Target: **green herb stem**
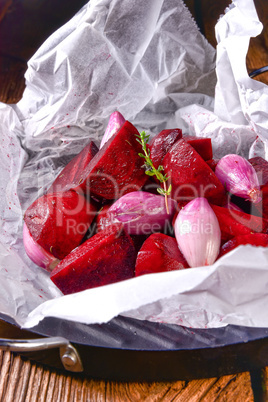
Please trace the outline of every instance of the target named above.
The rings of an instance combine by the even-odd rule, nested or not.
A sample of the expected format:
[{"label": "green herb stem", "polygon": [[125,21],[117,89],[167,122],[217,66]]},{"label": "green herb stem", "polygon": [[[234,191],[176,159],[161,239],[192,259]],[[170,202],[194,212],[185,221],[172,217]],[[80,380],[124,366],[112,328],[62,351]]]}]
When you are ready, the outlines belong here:
[{"label": "green herb stem", "polygon": [[167,193],[166,183],[164,180],[163,185],[165,194],[164,197],[165,195],[165,200],[166,210],[169,215],[169,208],[168,204]]},{"label": "green herb stem", "polygon": [[147,146],[149,139],[149,135],[147,135],[143,130],[138,137],[137,140],[140,144],[142,147],[143,153],[139,153],[139,156],[145,159],[145,163],[146,169],[145,173],[150,176],[156,176],[157,180],[161,183],[163,183],[163,188],[159,188],[157,189],[158,193],[164,196],[165,198],[165,202],[167,213],[169,214],[168,200],[167,198],[171,193],[171,184],[167,190],[166,182],[167,182],[169,178],[165,175],[163,175],[162,171],[164,170],[162,165],[159,165],[157,169],[154,166],[152,161],[150,157],[150,151],[147,147]]}]

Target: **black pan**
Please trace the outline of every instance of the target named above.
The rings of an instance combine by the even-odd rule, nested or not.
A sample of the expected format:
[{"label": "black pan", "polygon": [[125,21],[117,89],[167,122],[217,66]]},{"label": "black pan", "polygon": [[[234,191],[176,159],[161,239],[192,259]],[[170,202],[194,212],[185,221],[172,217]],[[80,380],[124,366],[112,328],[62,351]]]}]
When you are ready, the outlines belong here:
[{"label": "black pan", "polygon": [[[254,328],[230,325],[215,329],[196,329],[179,326],[137,320],[119,316],[106,324],[98,325],[87,325],[54,318],[46,318],[37,326],[26,332],[22,331],[24,335],[53,337],[58,336],[67,338],[79,353],[83,366],[83,375],[95,379],[126,381],[160,381],[187,380],[214,377],[248,371],[254,372],[268,365],[268,328]],[[27,357],[56,368],[62,368],[61,362],[54,350],[27,353]],[[1,316],[2,320],[14,325],[13,321],[8,317]]]}]

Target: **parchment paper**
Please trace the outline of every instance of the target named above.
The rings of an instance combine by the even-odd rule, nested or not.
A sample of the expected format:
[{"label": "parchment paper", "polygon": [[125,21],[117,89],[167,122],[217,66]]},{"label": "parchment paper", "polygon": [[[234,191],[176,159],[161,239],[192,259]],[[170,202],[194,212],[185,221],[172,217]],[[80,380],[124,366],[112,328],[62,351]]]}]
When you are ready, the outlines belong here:
[{"label": "parchment paper", "polygon": [[247,157],[254,155],[266,156],[267,90],[265,85],[249,79],[246,70],[245,59],[250,37],[261,33],[262,25],[258,20],[252,0],[235,0],[217,25],[217,37],[219,44],[216,52],[201,34],[183,2],[179,0],[136,0],[95,0],[88,3],[70,21],[51,36],[29,61],[26,76],[27,86],[22,99],[17,105],[0,105],[0,137],[2,142],[0,163],[2,196],[1,200],[0,255],[0,311],[15,319],[20,326],[33,327],[45,316],[53,316],[83,323],[103,323],[120,314],[137,318],[200,328],[219,327],[229,323],[252,326],[268,327],[268,318],[265,314],[268,294],[268,253],[266,249],[243,246],[226,255],[212,266],[195,268],[175,272],[149,275],[63,297],[50,280],[48,273],[34,265],[25,254],[22,243],[22,231],[23,213],[33,200],[43,193],[66,163],[92,139],[99,143],[111,113],[117,109],[140,130],[145,130],[153,136],[164,128],[182,127],[184,133],[211,137],[215,159],[231,152],[236,152]]}]

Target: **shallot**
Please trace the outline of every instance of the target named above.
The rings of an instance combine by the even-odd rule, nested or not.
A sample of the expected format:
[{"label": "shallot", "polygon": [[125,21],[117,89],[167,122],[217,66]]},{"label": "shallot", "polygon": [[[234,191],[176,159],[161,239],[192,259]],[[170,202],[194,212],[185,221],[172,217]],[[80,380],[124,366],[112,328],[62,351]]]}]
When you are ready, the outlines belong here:
[{"label": "shallot", "polygon": [[216,175],[225,187],[227,191],[242,198],[252,201],[253,203],[257,203],[261,200],[260,193],[260,186],[257,174],[255,170],[248,160],[238,155],[234,154],[228,154],[219,160],[215,169],[215,173]]},{"label": "shallot", "polygon": [[164,229],[168,229],[168,224],[169,226],[176,211],[177,204],[175,200],[168,198],[169,214],[166,209],[165,198],[161,195],[157,195],[142,191],[133,191],[121,197],[108,209],[108,214],[113,223],[122,222],[128,234],[138,235],[139,234],[150,234],[154,232],[158,232]]},{"label": "shallot", "polygon": [[101,141],[100,148],[119,130],[121,128],[125,121],[125,119],[121,113],[117,111],[114,111],[110,116],[108,124],[104,134]]},{"label": "shallot", "polygon": [[37,265],[47,270],[48,271],[52,271],[60,261],[60,260],[56,258],[42,247],[34,240],[29,231],[26,224],[24,222],[23,231],[23,240],[25,251],[29,258]]},{"label": "shallot", "polygon": [[190,267],[208,266],[214,263],[219,253],[221,237],[221,233],[218,221],[216,216],[209,204],[206,198],[199,197],[187,203],[185,207],[180,210],[175,221],[174,226],[175,236],[179,247]]}]

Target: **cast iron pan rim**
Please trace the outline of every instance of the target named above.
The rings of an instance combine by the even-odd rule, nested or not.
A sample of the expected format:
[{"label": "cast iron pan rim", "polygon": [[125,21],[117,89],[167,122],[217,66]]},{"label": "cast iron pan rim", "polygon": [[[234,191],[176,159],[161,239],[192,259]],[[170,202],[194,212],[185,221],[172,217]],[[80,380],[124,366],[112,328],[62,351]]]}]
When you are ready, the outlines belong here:
[{"label": "cast iron pan rim", "polygon": [[[65,336],[72,343],[90,347],[123,350],[128,351],[151,352],[164,352],[187,351],[222,348],[226,346],[236,346],[241,345],[255,341],[268,341],[268,328],[264,327],[255,328],[235,325],[227,325],[226,327],[202,329],[184,327],[179,325],[171,324],[156,323],[148,321],[144,321],[126,317],[118,316],[107,323],[90,325],[77,323],[76,322],[49,317],[36,327],[27,330],[41,336]],[[165,332],[169,335],[171,332],[176,333],[186,332],[186,337],[190,333],[193,338],[200,335],[210,335],[217,340],[213,345],[208,341],[201,343],[196,342],[189,345],[184,344],[180,345],[175,343],[172,347],[168,347],[161,345],[147,347],[142,345],[144,338],[139,339],[139,328],[144,326],[145,334],[150,342],[151,333],[155,332],[156,328],[162,330],[158,334],[160,341],[162,336]],[[115,334],[122,338],[126,335],[130,337],[131,346],[123,345],[113,345],[97,343],[89,339],[79,339],[79,331],[84,328],[90,332],[92,328],[97,328],[100,334],[107,331],[110,325],[115,323],[119,327],[119,333]],[[250,333],[247,337],[242,339],[238,337],[227,342],[222,340],[222,335],[230,330],[230,332],[243,331]],[[57,328],[49,329],[47,324],[51,322],[51,320],[69,328],[72,327],[72,332],[64,331],[59,334]],[[125,330],[121,332],[120,327],[126,323],[134,326],[126,332]]]},{"label": "cast iron pan rim", "polygon": [[[243,326],[229,325],[224,327],[203,329],[190,328],[174,324],[168,324],[158,323],[120,316],[116,317],[107,323],[90,325],[52,317],[48,317],[42,320],[37,326],[25,329],[19,326],[10,316],[0,313],[0,319],[13,325],[22,330],[35,334],[40,337],[61,336],[67,338],[69,342],[86,347],[97,348],[104,348],[112,350],[148,352],[170,352],[187,351],[222,348],[226,346],[237,346],[251,343],[254,341],[268,341],[268,328],[262,327],[255,328]],[[184,340],[179,344],[174,337],[180,337]],[[155,346],[153,338],[157,338],[159,341]],[[123,343],[126,337],[130,345]],[[185,343],[188,339],[191,341],[189,344]],[[92,340],[92,332],[95,334]],[[103,334],[104,342],[101,338]],[[167,336],[167,340],[163,339]]]},{"label": "cast iron pan rim", "polygon": [[[38,326],[25,330],[27,338],[40,337],[63,336],[76,348],[82,360],[84,369],[81,375],[96,379],[120,381],[171,381],[218,377],[241,372],[259,370],[268,365],[268,328],[257,328],[229,326],[221,328],[200,330],[173,325],[161,324],[118,316],[107,324],[95,325],[88,325],[60,319],[49,317],[40,322]],[[41,354],[37,352],[31,355],[27,354],[27,358],[52,367],[62,370],[62,364],[56,352],[44,350]],[[17,325],[13,319],[0,313],[0,319],[14,325],[22,332],[23,339],[26,339],[22,328]],[[180,346],[176,341],[177,332],[180,340]],[[193,335],[188,344],[188,334]],[[135,336],[133,329],[138,330]],[[199,344],[195,341],[199,339]]]}]

